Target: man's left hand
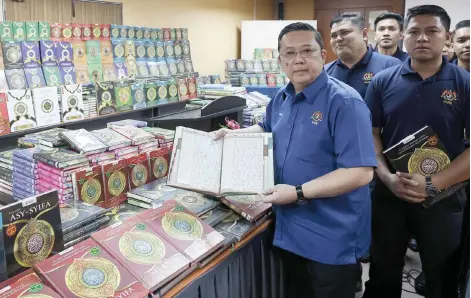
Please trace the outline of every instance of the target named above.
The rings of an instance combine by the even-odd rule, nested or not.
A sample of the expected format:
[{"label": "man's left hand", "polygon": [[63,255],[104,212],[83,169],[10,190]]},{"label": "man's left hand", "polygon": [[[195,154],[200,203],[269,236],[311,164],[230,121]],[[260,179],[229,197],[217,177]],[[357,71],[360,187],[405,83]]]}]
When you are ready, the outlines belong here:
[{"label": "man's left hand", "polygon": [[271,203],[276,205],[280,205],[289,204],[295,202],[297,199],[296,189],[295,186],[283,184],[279,184],[269,189],[264,192],[263,201],[266,203]]},{"label": "man's left hand", "polygon": [[411,174],[407,173],[398,172],[395,174],[399,176],[401,180],[412,180],[416,182],[416,186],[411,186],[408,184],[406,184],[406,188],[410,189],[418,193],[423,194],[427,196],[426,187],[426,183],[425,176],[415,173]]}]

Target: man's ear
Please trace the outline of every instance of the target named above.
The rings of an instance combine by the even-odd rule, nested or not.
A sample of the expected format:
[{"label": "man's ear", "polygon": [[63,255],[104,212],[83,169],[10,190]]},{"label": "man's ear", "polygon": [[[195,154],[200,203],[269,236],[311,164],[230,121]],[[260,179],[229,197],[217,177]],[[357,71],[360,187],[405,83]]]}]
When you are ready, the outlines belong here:
[{"label": "man's ear", "polygon": [[327,53],[328,52],[324,49],[322,49],[321,52],[321,56],[323,60],[323,64],[325,64]]},{"label": "man's ear", "polygon": [[368,44],[368,30],[369,32],[368,28],[364,28],[362,31],[363,38],[366,43]]}]

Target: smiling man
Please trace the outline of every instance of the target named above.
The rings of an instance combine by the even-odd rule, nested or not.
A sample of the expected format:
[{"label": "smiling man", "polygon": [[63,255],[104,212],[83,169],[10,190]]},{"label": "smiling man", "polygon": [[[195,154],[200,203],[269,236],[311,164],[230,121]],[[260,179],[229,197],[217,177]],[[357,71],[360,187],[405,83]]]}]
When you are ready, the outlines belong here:
[{"label": "smiling man", "polygon": [[452,41],[453,43],[453,49],[457,58],[454,62],[460,67],[461,67],[469,72],[470,70],[470,20],[463,20],[457,24],[453,33]]},{"label": "smiling man", "polygon": [[[448,37],[450,18],[443,8],[433,5],[423,5],[409,9],[405,22],[404,44],[410,57],[400,65],[387,69],[376,76],[369,86],[365,99],[372,113],[373,132],[378,163],[377,174],[379,178],[372,195],[372,260],[370,268],[370,279],[366,284],[364,298],[401,298],[404,260],[409,237],[413,234],[416,238],[426,280],[425,297],[430,298],[455,298],[457,291],[457,273],[455,268],[449,264],[460,243],[460,234],[464,205],[467,199],[466,190],[463,188],[454,193],[445,192],[447,198],[426,210],[421,204],[426,197],[433,196],[458,183],[469,179],[470,162],[469,143],[465,141],[464,131],[469,140],[470,79],[468,73],[448,61],[442,54],[442,50]],[[397,173],[383,155],[383,150],[390,148],[427,125],[432,128],[446,147],[451,163],[443,170],[435,174],[424,176],[419,174]]]},{"label": "smiling man", "polygon": [[377,45],[375,49],[378,53],[385,55],[391,56],[397,58],[402,61],[404,61],[409,57],[407,53],[402,51],[399,47],[399,41],[403,39],[403,19],[401,15],[394,13],[388,12],[382,14],[377,17],[374,23],[375,33],[375,40],[377,41]]},{"label": "smiling man", "polygon": [[[371,130],[370,112],[359,94],[351,87],[327,75],[323,69],[326,53],[321,36],[311,25],[303,23],[293,23],[282,29],[278,39],[281,66],[291,82],[273,97],[266,109],[266,116],[262,122],[252,127],[230,132],[272,132],[274,137],[275,187],[266,191],[265,201],[272,203],[276,216],[276,227],[273,244],[280,248],[287,276],[289,297],[324,298],[354,298],[356,285],[356,261],[369,249],[370,229],[370,203],[368,184],[373,176],[373,169],[376,165]],[[221,129],[215,134],[218,139],[229,130]]]},{"label": "smiling man", "polygon": [[364,97],[367,88],[372,78],[379,72],[394,65],[402,63],[399,59],[374,52],[371,48],[367,47],[368,30],[365,26],[363,17],[352,14],[343,14],[334,18],[330,23],[331,29],[331,39],[330,43],[333,51],[337,56],[338,60],[331,62],[325,66],[326,72],[331,76],[351,86]]}]

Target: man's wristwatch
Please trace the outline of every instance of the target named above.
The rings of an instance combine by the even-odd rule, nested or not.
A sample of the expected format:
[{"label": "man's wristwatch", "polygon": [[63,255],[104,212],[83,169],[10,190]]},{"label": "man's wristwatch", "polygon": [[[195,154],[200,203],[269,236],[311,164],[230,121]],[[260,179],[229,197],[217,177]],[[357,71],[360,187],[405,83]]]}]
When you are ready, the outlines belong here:
[{"label": "man's wristwatch", "polygon": [[302,189],[302,185],[298,185],[294,188],[296,189],[297,198],[297,202],[302,202],[306,201],[306,197],[305,199],[304,194]]},{"label": "man's wristwatch", "polygon": [[440,192],[434,185],[431,178],[431,175],[427,175],[425,176],[426,184],[426,192],[429,197],[433,197],[439,194]]}]

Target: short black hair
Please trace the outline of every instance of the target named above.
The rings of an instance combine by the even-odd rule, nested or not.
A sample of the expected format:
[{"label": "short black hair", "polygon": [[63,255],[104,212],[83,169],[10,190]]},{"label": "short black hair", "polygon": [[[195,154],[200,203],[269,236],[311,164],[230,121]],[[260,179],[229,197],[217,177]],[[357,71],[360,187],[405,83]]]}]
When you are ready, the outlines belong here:
[{"label": "short black hair", "polygon": [[347,13],[336,16],[332,19],[330,23],[330,28],[332,28],[334,24],[339,23],[345,20],[348,20],[353,24],[359,27],[360,30],[363,30],[365,27],[365,22],[363,17],[357,14],[352,14]]},{"label": "short black hair", "polygon": [[406,16],[405,21],[405,27],[407,28],[408,25],[411,19],[414,17],[422,15],[427,15],[439,17],[442,24],[447,32],[449,33],[451,20],[446,10],[439,6],[435,5],[419,5],[421,6],[416,6],[409,9]]},{"label": "short black hair", "polygon": [[455,27],[455,31],[462,28],[469,28],[470,26],[470,20],[463,20],[459,22],[458,22]]},{"label": "short black hair", "polygon": [[380,21],[388,19],[392,19],[396,20],[399,26],[400,31],[403,31],[404,24],[404,20],[402,16],[398,14],[389,12],[385,12],[387,13],[383,13],[376,18],[374,22],[374,28],[376,32],[377,25]]},{"label": "short black hair", "polygon": [[290,24],[283,28],[279,35],[278,40],[278,50],[280,50],[280,44],[282,37],[288,33],[298,31],[309,31],[314,32],[316,42],[318,43],[322,51],[323,48],[324,50],[324,45],[321,34],[312,26],[309,24],[301,22],[297,22]]}]

